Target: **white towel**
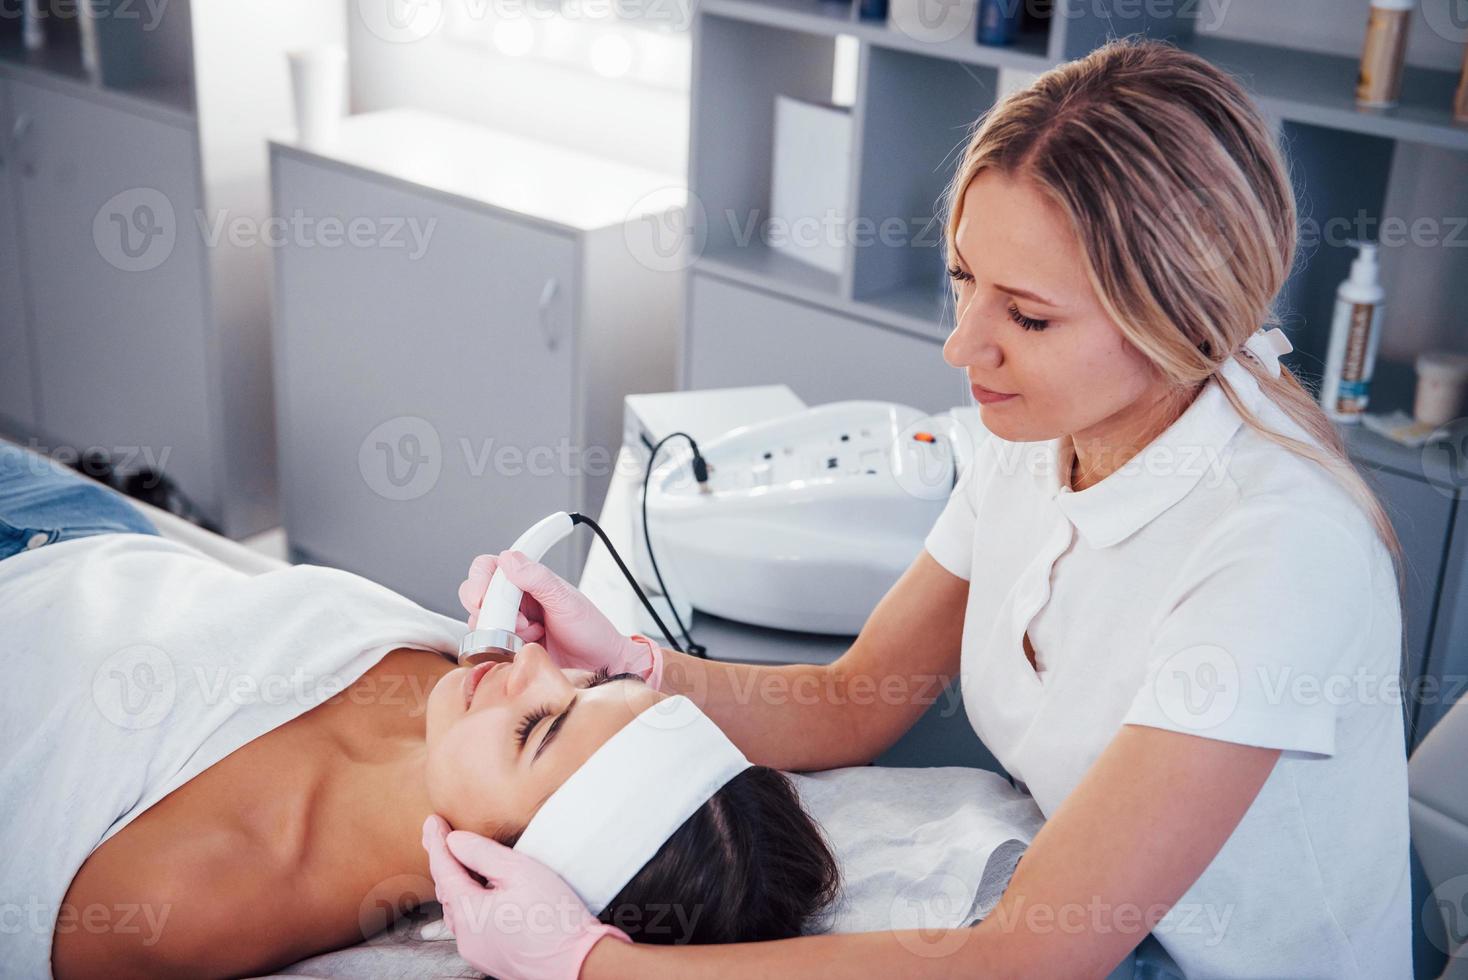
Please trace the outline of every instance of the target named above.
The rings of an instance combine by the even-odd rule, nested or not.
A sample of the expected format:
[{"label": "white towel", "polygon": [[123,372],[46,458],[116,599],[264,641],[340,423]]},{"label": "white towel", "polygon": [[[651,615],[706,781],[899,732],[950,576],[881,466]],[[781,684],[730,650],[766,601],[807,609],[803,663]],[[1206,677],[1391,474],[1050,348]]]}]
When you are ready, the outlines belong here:
[{"label": "white towel", "polygon": [[0,936],[0,977],[46,977],[60,903],[76,871],[93,850],[149,807],[224,756],[340,692],[395,647],[416,647],[454,656],[464,625],[420,607],[390,590],[347,572],[315,566],[294,566],[249,577],[181,543],[137,534],[106,534],[54,544],[0,560],[0,672],[0,796],[6,817],[0,824],[0,906],[7,913]]}]

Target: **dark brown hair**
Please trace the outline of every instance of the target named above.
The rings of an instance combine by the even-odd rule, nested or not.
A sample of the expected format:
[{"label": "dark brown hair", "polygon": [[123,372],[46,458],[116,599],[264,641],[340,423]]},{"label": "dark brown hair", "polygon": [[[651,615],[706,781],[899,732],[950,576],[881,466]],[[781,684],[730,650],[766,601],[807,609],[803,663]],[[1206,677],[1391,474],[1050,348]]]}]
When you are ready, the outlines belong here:
[{"label": "dark brown hair", "polygon": [[724,943],[781,939],[800,935],[832,904],[839,889],[838,865],[820,828],[805,810],[789,778],[778,770],[755,765],[732,779],[687,820],[608,905],[598,918],[625,931],[634,941],[667,945]]}]

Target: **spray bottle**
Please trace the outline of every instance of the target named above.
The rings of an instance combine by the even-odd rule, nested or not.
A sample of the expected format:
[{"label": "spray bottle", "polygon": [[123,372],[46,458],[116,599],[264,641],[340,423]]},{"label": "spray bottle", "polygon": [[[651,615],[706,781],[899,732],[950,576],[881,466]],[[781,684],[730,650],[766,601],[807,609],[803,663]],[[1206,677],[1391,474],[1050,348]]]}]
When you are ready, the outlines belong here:
[{"label": "spray bottle", "polygon": [[1359,254],[1352,264],[1350,275],[1338,288],[1320,398],[1321,406],[1329,417],[1338,422],[1357,424],[1368,403],[1369,387],[1377,354],[1385,293],[1379,281],[1376,243],[1357,242]]}]

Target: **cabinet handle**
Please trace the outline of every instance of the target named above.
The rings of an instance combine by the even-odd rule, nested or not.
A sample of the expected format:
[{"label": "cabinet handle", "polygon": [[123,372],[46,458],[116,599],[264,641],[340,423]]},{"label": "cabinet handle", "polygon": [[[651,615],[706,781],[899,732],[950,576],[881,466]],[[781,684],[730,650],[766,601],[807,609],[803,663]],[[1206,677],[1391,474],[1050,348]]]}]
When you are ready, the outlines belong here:
[{"label": "cabinet handle", "polygon": [[547,348],[553,351],[557,349],[559,344],[559,337],[556,331],[550,309],[558,291],[558,281],[554,276],[545,281],[538,303],[538,320]]}]

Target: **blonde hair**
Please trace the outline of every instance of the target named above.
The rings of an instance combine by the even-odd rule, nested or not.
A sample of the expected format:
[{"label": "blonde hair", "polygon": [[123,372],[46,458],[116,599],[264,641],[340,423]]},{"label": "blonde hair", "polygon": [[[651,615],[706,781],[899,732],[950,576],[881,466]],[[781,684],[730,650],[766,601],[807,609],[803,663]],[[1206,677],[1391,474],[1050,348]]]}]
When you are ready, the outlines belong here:
[{"label": "blonde hair", "polygon": [[[1295,258],[1297,210],[1287,168],[1273,134],[1239,82],[1204,60],[1160,41],[1125,39],[1108,43],[1080,59],[1057,66],[995,106],[979,121],[948,191],[947,252],[952,265],[962,192],[979,172],[989,168],[1031,181],[1061,207],[1076,231],[1092,285],[1104,308],[1126,338],[1179,390],[1193,390],[1214,377],[1246,424],[1260,435],[1328,469],[1362,508],[1400,569],[1400,545],[1384,508],[1349,460],[1337,430],[1296,377],[1284,366],[1276,379],[1254,359],[1238,355],[1259,326],[1278,323],[1273,305]],[[1227,359],[1236,357],[1257,381],[1263,393],[1319,445],[1290,437],[1265,426],[1218,370]]]}]

